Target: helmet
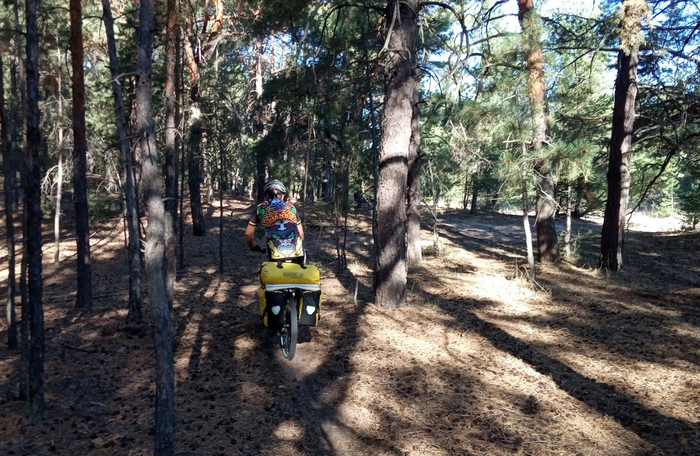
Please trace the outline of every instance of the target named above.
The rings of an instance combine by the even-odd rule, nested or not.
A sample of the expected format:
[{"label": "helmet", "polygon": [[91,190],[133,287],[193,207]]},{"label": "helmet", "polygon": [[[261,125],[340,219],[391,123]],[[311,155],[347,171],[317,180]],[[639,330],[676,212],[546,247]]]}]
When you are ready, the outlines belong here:
[{"label": "helmet", "polygon": [[278,180],[270,180],[265,186],[265,194],[275,195],[279,193],[286,194],[286,189],[284,185]]}]

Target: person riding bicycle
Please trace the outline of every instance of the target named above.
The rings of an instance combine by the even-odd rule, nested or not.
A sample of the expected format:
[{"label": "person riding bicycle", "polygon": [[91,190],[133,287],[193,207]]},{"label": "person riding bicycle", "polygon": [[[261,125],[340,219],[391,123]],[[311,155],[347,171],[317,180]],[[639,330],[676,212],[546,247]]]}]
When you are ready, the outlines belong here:
[{"label": "person riding bicycle", "polygon": [[264,187],[265,200],[256,207],[250,218],[245,233],[245,242],[252,251],[264,251],[261,247],[256,245],[255,238],[255,231],[258,226],[262,226],[266,232],[266,244],[269,261],[304,263],[304,250],[303,246],[304,234],[302,223],[294,205],[285,201],[286,189],[280,180],[272,179]]}]

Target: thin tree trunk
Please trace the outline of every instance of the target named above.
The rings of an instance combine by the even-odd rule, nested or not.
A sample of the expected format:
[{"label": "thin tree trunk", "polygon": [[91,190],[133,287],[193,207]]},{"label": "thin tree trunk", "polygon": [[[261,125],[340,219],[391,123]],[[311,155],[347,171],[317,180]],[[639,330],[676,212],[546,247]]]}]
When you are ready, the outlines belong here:
[{"label": "thin tree trunk", "polygon": [[[13,0],[15,25],[15,38],[17,53],[17,65],[19,82],[20,98],[20,108],[19,115],[21,116],[22,124],[22,140],[23,150],[26,150],[27,132],[27,120],[26,113],[28,112],[27,99],[27,87],[25,61],[22,57],[21,44],[23,42],[22,35],[22,28],[19,19],[19,11],[18,0]],[[19,141],[13,141],[16,145]]]},{"label": "thin tree trunk", "polygon": [[572,207],[571,194],[572,186],[570,181],[567,187],[567,194],[566,199],[567,203],[566,218],[566,223],[565,246],[565,254],[567,259],[571,259],[571,227],[572,219],[571,221],[572,211]]},{"label": "thin tree trunk", "polygon": [[377,194],[379,178],[379,153],[377,133],[377,123],[375,114],[371,69],[369,62],[369,52],[367,48],[366,36],[364,32],[364,25],[363,28],[363,46],[365,62],[365,79],[370,121],[370,128],[372,143],[371,149],[372,153],[373,183],[372,220],[372,236],[376,250],[378,233],[377,226]]},{"label": "thin tree trunk", "polygon": [[469,176],[469,172],[465,171],[464,181],[463,198],[463,210],[466,210],[468,206],[469,184],[470,182]]},{"label": "thin tree trunk", "polygon": [[13,350],[18,348],[15,301],[16,280],[15,273],[15,256],[14,221],[12,205],[12,190],[11,185],[13,181],[11,177],[14,172],[11,157],[11,149],[12,145],[10,129],[6,110],[4,90],[4,73],[2,57],[0,57],[0,125],[2,129],[0,132],[3,162],[3,187],[5,210],[5,220],[8,254],[8,292],[6,306],[6,313],[8,333],[8,348]]},{"label": "thin tree trunk", "polygon": [[439,237],[438,224],[438,209],[439,201],[440,197],[438,188],[436,188],[436,179],[435,174],[433,170],[432,164],[429,160],[428,165],[428,170],[429,172],[431,189],[433,197],[433,208],[432,212],[433,222],[433,238],[434,245],[438,252],[438,253],[442,251],[442,247],[441,242]]},{"label": "thin tree trunk", "polygon": [[165,169],[165,189],[166,193],[165,210],[165,248],[166,252],[165,259],[165,281],[169,304],[172,308],[173,300],[174,286],[176,278],[176,248],[178,184],[178,153],[176,115],[177,96],[176,73],[177,46],[179,25],[179,0],[168,0],[167,7],[166,50],[165,59],[165,154],[166,158]]},{"label": "thin tree trunk", "polygon": [[155,442],[154,455],[159,456],[174,455],[174,377],[173,340],[171,314],[164,278],[165,228],[165,211],[160,190],[161,180],[159,170],[152,102],[152,34],[155,30],[155,15],[152,0],[140,0],[140,23],[138,31],[138,53],[136,70],[138,77],[136,94],[138,139],[143,156],[143,176],[148,224],[146,232],[145,247],[146,272],[149,286],[149,297],[153,310],[154,337],[156,357],[155,431]]},{"label": "thin tree trunk", "polygon": [[[28,264],[27,245],[28,233],[26,192],[24,191],[21,217],[22,221],[22,258],[20,264],[20,278],[19,283],[21,306],[21,314],[20,337],[21,353],[19,371],[19,399],[28,400],[30,396],[29,374],[31,361],[30,338],[30,328],[31,316],[28,292]],[[17,63],[12,72],[13,99],[20,99],[19,109],[15,109],[15,116],[19,113],[22,126],[22,149],[27,151],[27,130],[28,112],[25,65],[22,56],[22,28],[19,21],[19,9],[18,0],[13,0],[13,6],[15,25],[16,58]],[[25,190],[27,175],[26,160],[22,159],[21,185]],[[13,205],[19,208],[18,199],[18,193],[15,188],[14,178],[11,183],[13,187]],[[13,138],[12,144],[16,146],[19,142],[17,135],[17,128],[14,126],[12,134]],[[36,13],[36,5],[33,12]],[[19,96],[15,93],[19,90]]]},{"label": "thin tree trunk", "polygon": [[[527,258],[530,271],[530,281],[534,284],[536,281],[536,271],[534,255],[532,244],[532,237],[529,219],[529,215],[527,181],[527,161],[524,161],[521,167],[522,197],[523,224],[526,241]],[[523,153],[526,153],[526,147],[523,143]]]},{"label": "thin tree trunk", "polygon": [[63,117],[62,77],[61,51],[60,46],[57,50],[58,70],[57,80],[58,86],[57,94],[58,114],[58,123],[57,127],[58,143],[57,145],[58,153],[56,201],[55,200],[56,207],[54,219],[54,264],[58,265],[60,262],[60,230],[61,208],[62,197],[63,175],[63,128],[61,124]]},{"label": "thin tree trunk", "polygon": [[[266,133],[265,118],[264,108],[262,103],[263,89],[263,69],[262,65],[263,53],[263,45],[260,39],[256,38],[254,42],[254,46],[256,50],[256,62],[254,79],[255,81],[255,123],[254,134],[260,139],[264,137]],[[264,200],[264,188],[267,176],[267,151],[263,149],[258,149],[256,156],[256,184],[257,192],[256,201],[260,202]]]},{"label": "thin tree trunk", "polygon": [[[407,188],[407,251],[406,258],[408,267],[418,265],[422,262],[421,240],[420,232],[421,174],[421,158],[420,154],[421,138],[419,115],[419,99],[418,80],[413,80],[414,87],[413,110],[411,124],[412,134],[409,149],[408,165]],[[414,52],[413,56],[414,64],[417,65],[417,59]]]},{"label": "thin tree trunk", "polygon": [[[38,104],[39,98],[39,57],[37,11],[37,0],[27,0],[25,9],[27,33],[26,37],[27,71],[27,149],[25,157],[27,175],[25,183],[27,222],[27,245],[26,255],[28,259],[28,286],[29,328],[31,341],[29,356],[29,392],[30,422],[43,421],[45,410],[44,385],[44,363],[45,347],[43,303],[41,207],[41,172],[39,163],[41,144],[40,113]],[[23,320],[27,317],[23,313]]]},{"label": "thin tree trunk", "polygon": [[[186,158],[185,141],[180,139],[180,134],[176,139],[180,156],[179,177],[179,196],[178,233],[179,237],[178,244],[178,269],[182,269],[184,266],[184,203],[185,196],[184,192],[185,176],[185,160]],[[176,45],[176,66],[175,70],[176,84],[176,91],[179,101],[176,105],[176,119],[179,132],[183,134],[181,108],[184,104],[184,93],[182,81],[183,45],[183,37],[182,28],[178,27],[178,31]]]},{"label": "thin tree trunk", "polygon": [[347,255],[346,251],[347,243],[347,218],[349,210],[349,187],[350,171],[352,160],[347,150],[340,150],[338,154],[339,156],[339,169],[336,194],[337,194],[335,209],[336,217],[336,246],[338,273],[340,273],[347,268]]},{"label": "thin tree trunk", "polygon": [[77,242],[77,291],[76,308],[90,308],[92,304],[92,276],[90,256],[87,187],[86,173],[87,169],[86,157],[87,151],[87,144],[85,118],[85,95],[82,27],[82,11],[81,0],[70,0],[71,37],[70,42],[72,69],[73,125],[74,143],[73,156],[75,207],[75,219]]},{"label": "thin tree trunk", "polygon": [[223,181],[225,173],[224,162],[224,154],[223,147],[219,139],[220,169],[219,196],[220,206],[219,233],[219,271],[222,275],[224,272],[224,252],[223,254],[224,247],[223,243],[224,235],[224,204],[223,200],[224,196],[224,189]]},{"label": "thin tree trunk", "polygon": [[121,87],[118,80],[120,73],[113,27],[113,19],[109,0],[102,0],[103,12],[109,55],[109,66],[112,79],[112,84],[116,121],[125,176],[126,216],[129,235],[127,250],[129,269],[129,311],[126,320],[138,323],[142,317],[142,303],[143,299],[141,286],[142,278],[141,274],[140,233],[137,197],[131,153],[126,124],[126,118]]},{"label": "thin tree trunk", "polygon": [[184,198],[185,168],[186,170],[185,162],[186,156],[185,143],[183,140],[180,144],[180,188],[179,211],[179,243],[178,268],[183,270],[184,266],[184,220],[185,216],[184,209]]},{"label": "thin tree trunk", "polygon": [[479,175],[480,163],[478,162],[476,163],[474,171],[472,175],[472,190],[470,210],[470,215],[477,215],[477,201],[479,185]]},{"label": "thin tree trunk", "polygon": [[[22,198],[22,255],[20,273],[21,318],[20,335],[21,353],[19,371],[19,398],[23,400],[29,400],[31,394],[29,379],[31,366],[30,328],[31,318],[28,285],[28,249],[27,196],[25,191]],[[19,19],[19,9],[18,0],[13,0],[13,5],[15,28],[16,56],[17,62],[16,67],[18,75],[12,70],[13,80],[13,98],[19,98],[21,106],[14,112],[19,114],[22,125],[22,149],[27,151],[27,136],[29,108],[27,98],[27,81],[24,60],[22,56],[22,29]],[[22,159],[21,186],[26,189],[27,172],[26,159]],[[20,142],[17,136],[17,128],[15,127],[12,134],[14,146]],[[18,193],[14,188],[13,180],[13,203],[18,207]],[[34,23],[36,25],[36,5],[33,5]],[[19,97],[15,95],[19,88]]]},{"label": "thin tree trunk", "polygon": [[[22,199],[22,254],[20,274],[21,319],[20,326],[20,334],[21,354],[19,371],[19,398],[22,400],[28,400],[30,396],[30,388],[29,381],[31,357],[30,336],[31,311],[29,302],[28,279],[28,249],[27,244],[28,234],[27,211],[27,199],[25,193]],[[23,188],[26,189],[26,162],[23,166],[21,182]]]},{"label": "thin tree trunk", "polygon": [[406,199],[409,149],[411,140],[415,76],[415,68],[412,59],[415,49],[415,38],[417,27],[418,1],[414,0],[403,2],[391,0],[386,10],[386,18],[390,28],[387,37],[385,72],[386,76],[385,107],[382,122],[382,135],[378,168],[377,207],[376,265],[374,278],[375,304],[380,307],[389,308],[405,306],[407,277],[406,262]]}]

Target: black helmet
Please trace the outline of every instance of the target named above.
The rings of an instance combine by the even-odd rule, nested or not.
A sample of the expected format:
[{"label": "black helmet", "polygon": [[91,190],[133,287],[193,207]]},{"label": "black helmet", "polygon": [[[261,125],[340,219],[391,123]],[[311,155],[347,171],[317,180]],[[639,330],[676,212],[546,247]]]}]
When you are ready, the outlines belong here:
[{"label": "black helmet", "polygon": [[286,194],[286,189],[284,185],[278,180],[270,180],[265,186],[265,194],[275,195],[279,193]]}]

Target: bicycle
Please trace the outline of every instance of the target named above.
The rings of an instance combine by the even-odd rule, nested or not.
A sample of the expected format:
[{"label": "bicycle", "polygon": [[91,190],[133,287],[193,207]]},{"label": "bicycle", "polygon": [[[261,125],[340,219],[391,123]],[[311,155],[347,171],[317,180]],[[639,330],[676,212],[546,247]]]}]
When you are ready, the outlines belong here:
[{"label": "bicycle", "polygon": [[263,263],[260,273],[261,285],[259,292],[260,316],[264,325],[276,332],[283,356],[290,361],[295,357],[299,325],[314,326],[318,323],[321,301],[320,274],[317,268],[312,265],[281,261],[268,261]]}]

